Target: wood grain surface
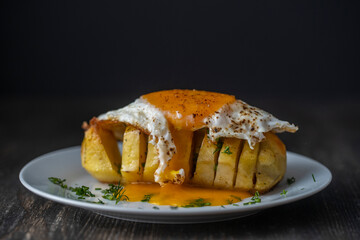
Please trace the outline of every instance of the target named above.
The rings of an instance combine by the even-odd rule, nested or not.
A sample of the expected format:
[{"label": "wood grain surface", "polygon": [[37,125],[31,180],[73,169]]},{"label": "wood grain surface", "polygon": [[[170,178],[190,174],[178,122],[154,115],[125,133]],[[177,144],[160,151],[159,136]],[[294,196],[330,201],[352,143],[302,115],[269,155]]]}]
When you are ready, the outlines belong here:
[{"label": "wood grain surface", "polygon": [[80,127],[82,122],[103,112],[123,106],[133,100],[138,96],[118,97],[24,97],[20,98],[8,97],[1,97],[0,152],[0,239],[241,239],[360,239],[360,99],[356,97],[340,97],[292,96],[272,97],[268,95],[260,98],[255,96],[242,96],[241,98],[249,103],[269,111],[281,119],[296,123],[301,128],[297,134],[281,134],[280,136],[286,143],[288,150],[302,154],[317,160],[329,168],[333,175],[332,183],[323,191],[304,200],[262,211],[255,215],[240,219],[215,223],[179,225],[151,224],[131,222],[105,217],[89,211],[56,203],[37,196],[22,187],[18,179],[19,172],[24,165],[36,157],[51,151],[81,144],[83,133]]}]

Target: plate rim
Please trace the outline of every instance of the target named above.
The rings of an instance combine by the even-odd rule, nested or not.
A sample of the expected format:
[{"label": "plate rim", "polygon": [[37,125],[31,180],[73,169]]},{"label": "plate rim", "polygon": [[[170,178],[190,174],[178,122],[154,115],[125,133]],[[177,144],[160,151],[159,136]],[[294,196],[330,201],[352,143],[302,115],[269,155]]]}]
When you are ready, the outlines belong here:
[{"label": "plate rim", "polygon": [[[218,214],[241,213],[258,211],[298,201],[311,196],[325,189],[332,181],[332,174],[330,170],[321,163],[309,157],[289,151],[287,151],[287,158],[291,155],[302,158],[311,163],[315,164],[328,174],[326,181],[316,187],[316,188],[302,194],[294,196],[288,196],[285,198],[279,199],[275,201],[239,207],[228,206],[227,208],[222,208],[219,206],[213,206],[198,208],[181,208],[181,211],[177,211],[169,209],[163,209],[159,210],[151,209],[143,209],[120,207],[122,205],[99,205],[71,199],[52,194],[38,189],[27,182],[24,176],[28,168],[37,163],[43,161],[47,158],[65,152],[76,151],[81,150],[81,146],[73,146],[52,151],[34,158],[23,166],[19,174],[19,179],[23,186],[33,193],[44,198],[58,203],[95,211],[119,213],[134,215],[150,216],[155,214],[165,217],[183,216],[183,217],[196,215],[199,216],[204,216]],[[158,206],[161,208],[170,207],[166,205],[164,206]]]}]

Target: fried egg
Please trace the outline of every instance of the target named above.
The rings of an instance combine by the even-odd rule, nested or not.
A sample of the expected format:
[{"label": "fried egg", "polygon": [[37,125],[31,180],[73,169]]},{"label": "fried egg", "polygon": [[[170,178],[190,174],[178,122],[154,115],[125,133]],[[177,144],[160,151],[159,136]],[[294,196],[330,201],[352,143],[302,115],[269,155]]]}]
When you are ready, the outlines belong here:
[{"label": "fried egg", "polygon": [[236,100],[234,96],[212,92],[192,90],[166,90],[143,95],[132,103],[120,109],[108,112],[99,116],[99,120],[108,120],[132,125],[142,130],[149,135],[150,142],[155,145],[159,155],[159,166],[155,173],[155,182],[162,184],[168,181],[183,183],[186,177],[183,169],[178,169],[177,179],[169,179],[165,173],[170,161],[176,153],[177,149],[174,137],[174,131],[195,131],[204,128],[209,128],[208,137],[215,142],[217,138],[236,138],[246,140],[251,148],[264,139],[264,133],[272,131],[277,133],[286,131],[289,132],[296,132],[299,128],[286,121],[282,121],[265,111],[250,105],[240,100]]}]

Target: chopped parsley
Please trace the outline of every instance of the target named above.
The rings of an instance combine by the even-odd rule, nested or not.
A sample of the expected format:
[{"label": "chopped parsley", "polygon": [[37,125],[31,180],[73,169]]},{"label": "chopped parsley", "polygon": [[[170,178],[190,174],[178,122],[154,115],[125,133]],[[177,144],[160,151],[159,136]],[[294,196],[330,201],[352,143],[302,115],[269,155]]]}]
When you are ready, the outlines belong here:
[{"label": "chopped parsley", "polygon": [[[53,183],[63,188],[73,192],[78,196],[78,199],[84,199],[87,197],[95,197],[95,195],[89,190],[90,188],[86,186],[76,187],[69,187],[65,184],[63,183],[67,180],[58,178],[52,177],[47,178]],[[116,204],[120,201],[126,201],[129,199],[127,195],[125,195],[125,191],[124,186],[123,187],[120,183],[118,185],[110,184],[109,183],[109,188],[101,191],[104,195],[102,197],[105,199],[112,200],[116,200]],[[92,201],[88,201],[86,202],[98,204],[103,204],[105,203],[101,200],[99,198],[97,202]],[[100,190],[103,188],[95,188],[95,190]]]},{"label": "chopped parsley", "polygon": [[250,202],[245,203],[242,205],[250,205],[258,203],[262,202],[261,201],[260,195],[258,191],[256,191],[254,196],[252,197]]},{"label": "chopped parsley", "polygon": [[75,192],[76,195],[79,196],[78,199],[85,199],[85,197],[95,197],[95,195],[88,189],[90,188],[86,186],[76,187],[69,187],[65,184],[63,183],[67,180],[65,179],[63,179],[52,177],[47,178],[53,183],[65,189]]},{"label": "chopped parsley", "polygon": [[53,183],[56,185],[58,185],[63,188],[67,189],[67,185],[63,183],[67,180],[66,179],[62,179],[54,177],[49,177],[48,179]]},{"label": "chopped parsley", "polygon": [[236,199],[240,201],[241,201],[243,200],[239,197],[234,195],[230,195],[231,197]]},{"label": "chopped parsley", "polygon": [[145,162],[141,164],[144,169],[145,166]]},{"label": "chopped parsley", "polygon": [[178,208],[178,206],[170,206],[170,209],[175,210],[179,209]]},{"label": "chopped parsley", "polygon": [[72,188],[74,187],[69,187],[69,191],[70,189],[72,192],[76,192],[74,193],[79,196],[78,199],[86,199],[83,197],[95,197],[95,196],[89,189],[89,187],[82,185],[84,186],[78,187]]},{"label": "chopped parsley", "polygon": [[239,205],[234,203],[233,206],[239,206]]},{"label": "chopped parsley", "polygon": [[231,204],[233,204],[233,199],[227,199],[227,203],[230,205]]},{"label": "chopped parsley", "polygon": [[210,206],[211,204],[210,202],[206,202],[203,198],[198,198],[200,199],[197,199],[190,201],[190,203],[186,205],[181,206],[185,208],[195,207],[199,207]]},{"label": "chopped parsley", "polygon": [[226,208],[222,205],[221,206],[222,208]]},{"label": "chopped parsley", "polygon": [[288,191],[284,190],[280,193],[281,196],[286,197],[287,192]]},{"label": "chopped parsley", "polygon": [[216,148],[213,153],[214,155],[217,151],[218,152],[221,150],[223,142],[222,142],[220,138],[219,137],[216,141]]},{"label": "chopped parsley", "polygon": [[313,181],[316,182],[316,180],[314,176],[314,174],[312,174]]},{"label": "chopped parsley", "polygon": [[159,210],[159,207],[154,206],[153,209],[158,210]]},{"label": "chopped parsley", "polygon": [[119,185],[109,184],[109,188],[101,191],[104,195],[102,197],[105,199],[110,200],[114,200],[116,201],[116,205],[119,201],[125,201],[129,200],[128,196],[126,194],[125,196],[125,191],[124,186],[120,184],[120,182],[117,184]]},{"label": "chopped parsley", "polygon": [[289,178],[287,178],[287,184],[290,185],[294,183],[295,183],[296,179],[293,177]]},{"label": "chopped parsley", "polygon": [[233,153],[230,151],[230,147],[228,146],[227,145],[222,153],[228,154],[229,155]]},{"label": "chopped parsley", "polygon": [[140,201],[143,202],[149,202],[151,198],[154,194],[146,194],[148,195],[144,195],[144,198]]}]

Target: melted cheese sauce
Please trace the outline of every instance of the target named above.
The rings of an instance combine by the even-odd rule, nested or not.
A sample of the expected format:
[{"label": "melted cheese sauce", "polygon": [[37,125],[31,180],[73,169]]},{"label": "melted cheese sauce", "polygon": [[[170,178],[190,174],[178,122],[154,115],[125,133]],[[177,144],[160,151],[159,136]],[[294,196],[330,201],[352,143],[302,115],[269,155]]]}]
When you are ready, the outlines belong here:
[{"label": "melted cheese sauce", "polygon": [[247,192],[241,192],[228,190],[212,189],[202,188],[184,185],[166,184],[161,187],[159,184],[129,184],[125,186],[125,194],[129,197],[129,201],[133,202],[137,202],[143,200],[145,195],[151,195],[149,202],[150,203],[158,205],[183,206],[190,204],[193,201],[197,199],[204,199],[204,202],[210,202],[212,206],[216,206],[225,205],[229,204],[229,201],[235,203],[240,201],[236,198],[244,199],[253,196]]},{"label": "melted cheese sauce", "polygon": [[224,105],[235,101],[235,97],[231,95],[217,93],[204,91],[186,90],[170,90],[164,91],[150,93],[142,96],[142,98],[147,100],[151,104],[157,108],[161,109],[168,121],[177,129],[196,130],[205,126],[204,119],[212,115]]}]

